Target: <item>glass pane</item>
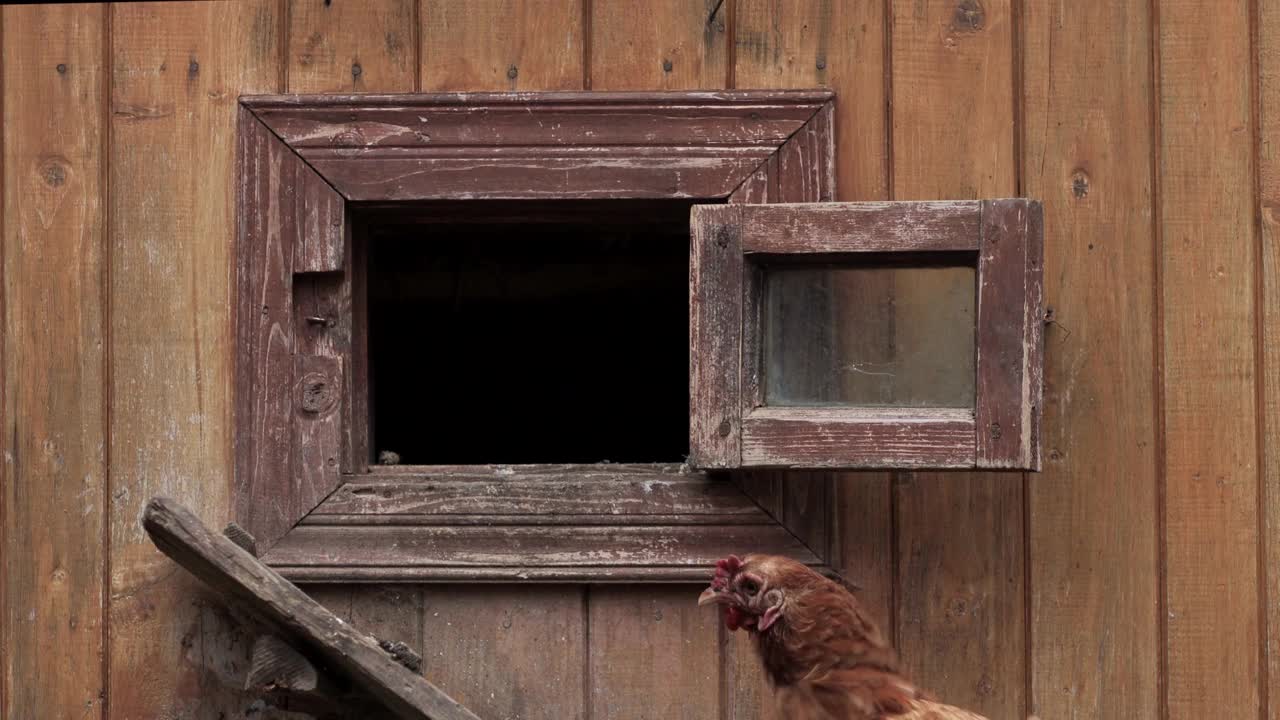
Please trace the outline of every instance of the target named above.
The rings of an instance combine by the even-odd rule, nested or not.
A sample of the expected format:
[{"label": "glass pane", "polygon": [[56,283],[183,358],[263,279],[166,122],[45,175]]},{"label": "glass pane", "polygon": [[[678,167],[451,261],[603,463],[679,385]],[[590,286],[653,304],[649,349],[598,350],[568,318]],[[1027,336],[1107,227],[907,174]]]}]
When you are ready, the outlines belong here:
[{"label": "glass pane", "polygon": [[975,320],[976,274],[974,267],[784,267],[769,268],[765,274],[764,347],[765,402],[769,405],[804,406],[838,405],[920,407],[973,407],[975,403]]}]

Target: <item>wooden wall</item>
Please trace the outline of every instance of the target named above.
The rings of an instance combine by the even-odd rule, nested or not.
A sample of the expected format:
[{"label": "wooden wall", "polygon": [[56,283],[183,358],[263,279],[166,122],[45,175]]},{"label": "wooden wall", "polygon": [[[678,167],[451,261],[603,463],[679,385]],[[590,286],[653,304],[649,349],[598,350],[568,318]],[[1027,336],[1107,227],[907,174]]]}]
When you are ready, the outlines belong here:
[{"label": "wooden wall", "polygon": [[[3,450],[0,716],[7,718],[261,718],[233,688],[245,647],[216,603],[154,551],[137,524],[142,503],[157,493],[176,497],[220,524],[230,515],[232,156],[236,97],[257,92],[830,87],[839,93],[840,198],[848,200],[1032,195],[1045,201],[1048,327],[1045,473],[1026,477],[954,474],[838,475],[833,544],[919,680],[946,698],[1002,718],[1270,718],[1280,694],[1280,488],[1280,2],[1005,0],[249,0],[233,3],[6,6],[0,12],[3,124],[2,286]],[[694,587],[401,587],[315,590],[356,625],[418,643],[432,678],[490,718],[760,718],[760,682],[745,646],[693,606]]]}]

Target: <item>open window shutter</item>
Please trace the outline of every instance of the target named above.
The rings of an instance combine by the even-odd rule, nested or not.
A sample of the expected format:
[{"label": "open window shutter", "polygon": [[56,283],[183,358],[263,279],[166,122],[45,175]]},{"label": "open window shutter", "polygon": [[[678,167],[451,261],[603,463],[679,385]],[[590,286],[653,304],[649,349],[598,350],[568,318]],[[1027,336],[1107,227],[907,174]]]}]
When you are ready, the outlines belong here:
[{"label": "open window shutter", "polygon": [[1039,469],[1038,433],[1042,374],[1042,212],[1038,201],[1008,200],[695,206],[691,219],[691,464],[703,468],[946,468]]}]

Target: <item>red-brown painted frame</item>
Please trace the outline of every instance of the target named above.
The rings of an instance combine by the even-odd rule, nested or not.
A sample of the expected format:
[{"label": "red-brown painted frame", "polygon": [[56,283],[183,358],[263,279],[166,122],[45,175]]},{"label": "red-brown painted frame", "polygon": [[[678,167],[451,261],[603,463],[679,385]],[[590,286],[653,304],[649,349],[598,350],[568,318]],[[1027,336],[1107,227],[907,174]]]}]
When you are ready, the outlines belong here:
[{"label": "red-brown painted frame", "polygon": [[[1039,424],[1042,387],[1042,210],[1039,202],[1023,199],[973,201],[696,206],[692,212],[691,351],[694,355],[691,463],[704,468],[828,468],[1039,469]],[[760,340],[763,285],[758,261],[798,256],[853,257],[861,253],[891,253],[905,259],[915,253],[970,253],[977,272],[975,408],[770,407],[763,402]]]},{"label": "red-brown painted frame", "polygon": [[[235,518],[257,538],[264,560],[292,579],[316,581],[684,581],[704,578],[711,560],[727,551],[749,549],[786,554],[825,568],[826,548],[806,545],[804,522],[823,524],[827,508],[819,502],[781,524],[725,479],[682,467],[550,466],[490,468],[370,467],[361,255],[355,251],[350,203],[448,200],[684,198],[753,203],[830,201],[834,195],[833,95],[825,91],[744,91],[732,92],[475,94],[245,97],[239,102],[239,215],[236,270]],[[603,482],[607,497],[591,496]]]}]

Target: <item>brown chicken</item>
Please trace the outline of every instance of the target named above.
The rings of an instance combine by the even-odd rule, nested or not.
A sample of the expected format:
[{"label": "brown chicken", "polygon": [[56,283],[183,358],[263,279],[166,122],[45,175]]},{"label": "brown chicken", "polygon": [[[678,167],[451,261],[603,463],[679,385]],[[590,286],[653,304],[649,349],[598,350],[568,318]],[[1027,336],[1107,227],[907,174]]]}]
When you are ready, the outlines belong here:
[{"label": "brown chicken", "polygon": [[854,597],[842,586],[794,560],[775,556],[749,555],[742,559],[732,556],[718,562],[711,586],[699,597],[699,605],[719,604],[725,626],[732,631],[744,629],[753,635],[762,662],[775,694],[780,717],[789,720],[984,720],[981,716],[936,702],[899,673],[897,658],[875,624],[863,613]]}]

